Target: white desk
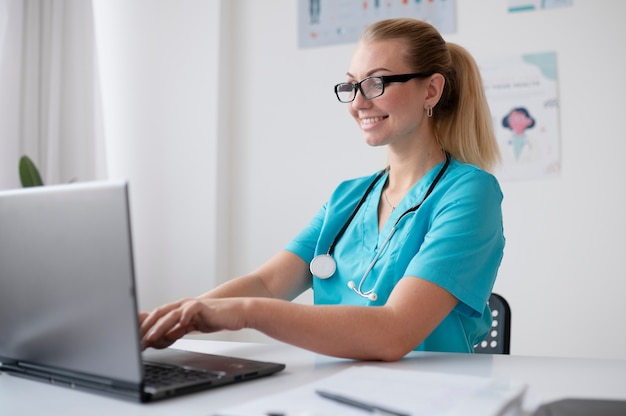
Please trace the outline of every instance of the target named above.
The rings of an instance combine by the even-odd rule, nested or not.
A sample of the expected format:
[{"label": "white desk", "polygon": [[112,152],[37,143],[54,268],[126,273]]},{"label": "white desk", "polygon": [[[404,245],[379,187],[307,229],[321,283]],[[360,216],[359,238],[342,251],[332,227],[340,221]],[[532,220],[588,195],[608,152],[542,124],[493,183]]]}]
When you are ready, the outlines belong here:
[{"label": "white desk", "polygon": [[[0,374],[0,414],[9,416],[16,415],[104,415],[108,416],[161,415],[209,416],[215,410],[296,387],[325,377],[350,366],[354,362],[321,356],[288,345],[240,343],[199,340],[182,340],[174,345],[182,349],[285,363],[288,367],[282,372],[268,377],[168,400],[142,405],[18,378],[4,374]],[[434,372],[514,379],[525,382],[529,385],[524,406],[526,412],[530,413],[541,403],[568,397],[600,398],[626,400],[626,360],[613,360],[550,358],[498,355],[427,353],[413,353],[402,361],[394,363],[367,363],[371,365]]]}]

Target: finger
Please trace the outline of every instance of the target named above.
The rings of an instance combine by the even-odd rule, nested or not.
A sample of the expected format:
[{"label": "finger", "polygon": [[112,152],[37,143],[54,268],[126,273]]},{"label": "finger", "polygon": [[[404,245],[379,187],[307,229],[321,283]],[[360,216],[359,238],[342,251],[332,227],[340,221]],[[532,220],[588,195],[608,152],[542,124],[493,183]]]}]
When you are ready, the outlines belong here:
[{"label": "finger", "polygon": [[142,335],[142,339],[146,340],[149,343],[153,343],[164,337],[167,333],[174,329],[175,326],[178,325],[180,316],[181,313],[179,309],[174,309],[165,314],[161,316],[156,320],[154,324],[149,327],[145,328]]},{"label": "finger", "polygon": [[178,326],[176,327],[159,338],[155,339],[150,339],[146,338],[142,339],[141,344],[142,350],[150,347],[160,349],[168,347],[174,343],[177,340],[183,336],[189,331],[184,328]]},{"label": "finger", "polygon": [[142,339],[150,329],[165,315],[178,308],[185,303],[189,299],[183,299],[176,302],[160,306],[154,310],[141,320],[141,330],[140,332]]},{"label": "finger", "polygon": [[191,322],[199,306],[198,302],[187,300],[182,303],[178,308],[171,310],[166,314],[160,317],[155,323],[142,337],[142,347],[153,346],[159,348],[163,348],[169,345],[186,334],[194,330],[194,326]]}]

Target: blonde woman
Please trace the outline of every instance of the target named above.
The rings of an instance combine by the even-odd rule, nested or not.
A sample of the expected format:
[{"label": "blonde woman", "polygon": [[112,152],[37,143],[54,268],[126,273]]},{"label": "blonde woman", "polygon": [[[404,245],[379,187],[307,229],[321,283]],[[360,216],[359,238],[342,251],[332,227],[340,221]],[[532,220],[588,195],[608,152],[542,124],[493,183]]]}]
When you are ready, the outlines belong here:
[{"label": "blonde woman", "polygon": [[[430,24],[414,19],[388,19],[373,24],[364,31],[348,67],[346,80],[336,85],[334,91],[360,129],[368,146],[386,146],[389,165],[375,174],[342,182],[308,225],[285,248],[252,273],[234,279],[202,295],[167,304],[142,315],[142,347],[164,348],[191,331],[209,332],[253,328],[276,339],[322,354],[353,359],[395,361],[414,350],[473,352],[473,345],[485,337],[492,319],[487,304],[503,254],[504,242],[501,208],[502,194],[497,180],[488,172],[499,156],[478,68],[468,52],[456,44],[447,43]],[[314,292],[314,306],[289,302],[311,286]]]}]

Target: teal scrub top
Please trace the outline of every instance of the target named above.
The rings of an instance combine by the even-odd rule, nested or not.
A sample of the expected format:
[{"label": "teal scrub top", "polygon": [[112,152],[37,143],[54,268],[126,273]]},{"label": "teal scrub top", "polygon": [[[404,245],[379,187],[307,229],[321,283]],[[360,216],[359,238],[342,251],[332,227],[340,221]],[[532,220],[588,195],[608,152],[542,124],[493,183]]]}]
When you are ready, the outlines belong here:
[{"label": "teal scrub top", "polygon": [[[337,243],[333,254],[337,267],[333,276],[327,279],[313,278],[314,304],[369,305],[384,305],[397,282],[405,276],[426,279],[442,287],[458,299],[458,304],[454,309],[415,350],[455,352],[473,352],[473,346],[484,338],[491,325],[491,314],[487,304],[503,254],[505,241],[501,213],[502,192],[495,177],[472,165],[462,163],[452,157],[450,164],[432,192],[417,210],[404,216],[363,283],[362,291],[373,290],[377,295],[375,302],[360,296],[347,286],[351,280],[357,286],[399,217],[422,200],[429,187],[443,166],[444,161],[429,171],[406,195],[392,213],[379,234],[378,227],[378,206],[382,191],[387,179],[387,173],[377,182]],[[342,182],[308,225],[285,247],[308,263],[317,255],[327,253],[331,244],[376,176],[374,175]]]}]

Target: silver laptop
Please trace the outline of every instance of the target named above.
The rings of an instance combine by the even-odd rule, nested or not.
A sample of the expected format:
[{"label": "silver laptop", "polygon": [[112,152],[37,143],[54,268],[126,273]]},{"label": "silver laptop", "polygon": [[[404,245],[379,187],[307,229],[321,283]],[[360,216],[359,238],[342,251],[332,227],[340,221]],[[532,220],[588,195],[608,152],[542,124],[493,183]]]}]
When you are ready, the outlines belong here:
[{"label": "silver laptop", "polygon": [[273,374],[286,368],[283,364],[254,361],[240,358],[195,353],[172,349],[141,351],[134,273],[127,182],[90,182],[89,183],[47,186],[0,192],[0,372],[60,385],[145,402],[211,388]]}]

